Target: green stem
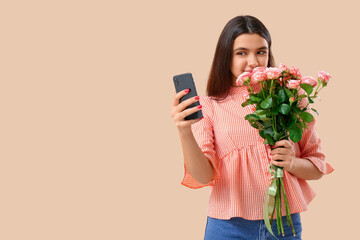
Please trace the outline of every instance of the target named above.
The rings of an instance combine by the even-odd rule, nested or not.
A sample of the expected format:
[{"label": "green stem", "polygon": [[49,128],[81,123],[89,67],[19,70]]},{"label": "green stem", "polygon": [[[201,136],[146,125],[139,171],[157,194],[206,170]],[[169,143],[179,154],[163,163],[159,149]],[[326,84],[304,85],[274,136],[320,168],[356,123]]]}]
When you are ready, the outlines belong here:
[{"label": "green stem", "polygon": [[305,110],[307,108],[310,103],[309,101],[305,107]]},{"label": "green stem", "polygon": [[251,92],[252,94],[253,92],[253,91],[251,87],[249,81],[247,84]]},{"label": "green stem", "polygon": [[288,203],[285,189],[283,180],[281,177],[280,181],[282,188],[283,192],[284,200],[285,205],[287,214],[287,222],[288,226],[291,226],[294,237],[296,236],[295,230],[293,224],[290,213],[289,205]]},{"label": "green stem", "polygon": [[[279,195],[279,191],[277,191],[276,196],[277,200],[276,203],[277,201],[276,207],[277,217],[276,221],[277,219],[277,225],[278,235],[280,235],[280,229],[281,215],[279,211],[280,210],[279,205],[280,207]],[[276,181],[278,181],[278,178],[276,178]],[[278,185],[278,182],[275,183]]]},{"label": "green stem", "polygon": [[322,86],[317,92],[316,90],[314,97],[318,96],[317,95],[324,86]]},{"label": "green stem", "polygon": [[[319,86],[320,88],[320,83],[318,83],[318,85],[315,91],[314,97],[315,96],[316,96],[318,92]],[[321,85],[322,85],[322,84],[321,83]]]},{"label": "green stem", "polygon": [[274,132],[277,133],[276,118],[276,116],[274,115],[272,115],[272,123]]},{"label": "green stem", "polygon": [[279,199],[279,207],[280,225],[282,236],[284,236],[284,229],[282,220],[282,216],[281,201],[281,182],[280,184],[282,177],[280,177],[278,183]]},{"label": "green stem", "polygon": [[270,224],[272,225],[274,217],[275,209],[275,207],[277,203],[277,198],[275,197],[274,209],[273,210],[271,215]]}]

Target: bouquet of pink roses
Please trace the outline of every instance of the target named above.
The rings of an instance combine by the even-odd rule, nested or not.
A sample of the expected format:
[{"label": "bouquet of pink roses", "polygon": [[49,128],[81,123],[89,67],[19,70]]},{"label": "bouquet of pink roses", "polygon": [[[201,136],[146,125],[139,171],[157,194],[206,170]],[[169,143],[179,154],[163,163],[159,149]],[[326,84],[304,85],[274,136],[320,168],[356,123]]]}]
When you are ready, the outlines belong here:
[{"label": "bouquet of pink roses", "polygon": [[[244,72],[236,80],[236,85],[249,87],[249,97],[242,105],[243,107],[254,104],[256,108],[254,112],[245,116],[245,119],[248,120],[252,127],[259,129],[260,136],[265,139],[263,144],[275,145],[275,142],[285,139],[290,139],[295,143],[300,141],[302,137],[303,131],[313,120],[313,115],[307,111],[309,104],[314,103],[313,99],[318,97],[317,95],[322,88],[326,86],[330,78],[329,74],[323,71],[319,71],[317,80],[310,76],[302,77],[299,69],[295,67],[288,68],[284,64],[280,64],[277,68],[256,67],[252,72]],[[264,209],[264,218],[268,231],[275,237],[272,231],[271,227],[276,208],[276,218],[279,235],[284,233],[282,222],[281,201],[283,195],[287,218],[287,224],[292,228],[294,236],[296,235],[291,219],[290,212],[283,181],[283,169],[273,165],[269,165],[269,171],[272,176],[268,187],[265,194]],[[249,83],[257,83],[261,84],[261,88],[260,92],[254,92]],[[318,114],[314,108],[310,109]],[[316,86],[315,92],[313,92]]]}]

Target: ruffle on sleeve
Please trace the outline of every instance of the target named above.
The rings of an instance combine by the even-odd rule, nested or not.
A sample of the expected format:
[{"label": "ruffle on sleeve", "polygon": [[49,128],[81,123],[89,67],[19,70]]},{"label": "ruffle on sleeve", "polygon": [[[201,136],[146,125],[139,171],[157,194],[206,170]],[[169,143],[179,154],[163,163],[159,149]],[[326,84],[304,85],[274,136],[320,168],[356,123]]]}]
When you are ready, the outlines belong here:
[{"label": "ruffle on sleeve", "polygon": [[213,118],[213,114],[211,102],[208,96],[200,96],[200,102],[202,106],[203,119],[191,125],[191,128],[195,139],[200,148],[206,157],[211,163],[214,169],[214,175],[211,181],[207,184],[202,184],[196,181],[191,175],[184,163],[184,168],[185,172],[184,177],[181,184],[187,187],[195,189],[200,188],[207,186],[214,186],[216,181],[220,178],[220,172],[218,166],[218,160],[214,148]]},{"label": "ruffle on sleeve", "polygon": [[315,123],[316,121],[314,117],[313,123],[312,121],[305,130],[303,134],[302,139],[298,142],[300,150],[301,153],[300,158],[304,158],[309,160],[325,175],[330,173],[334,171],[334,169],[330,164],[325,161],[325,156],[322,150],[321,144],[321,140],[317,134],[315,127]]}]

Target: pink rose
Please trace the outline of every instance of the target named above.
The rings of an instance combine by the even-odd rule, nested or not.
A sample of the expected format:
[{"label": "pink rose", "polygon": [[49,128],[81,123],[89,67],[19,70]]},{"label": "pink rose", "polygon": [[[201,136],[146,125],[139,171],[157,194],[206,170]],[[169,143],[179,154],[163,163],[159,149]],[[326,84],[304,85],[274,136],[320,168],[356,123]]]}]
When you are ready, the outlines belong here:
[{"label": "pink rose", "polygon": [[290,89],[295,89],[299,87],[300,86],[300,82],[302,81],[298,80],[296,80],[292,79],[288,81],[287,87]]},{"label": "pink rose", "polygon": [[331,77],[332,76],[328,75],[330,74],[323,71],[320,71],[318,74],[318,79],[322,82],[326,84],[327,84],[329,80]]},{"label": "pink rose", "polygon": [[237,85],[242,86],[246,83],[244,82],[246,82],[250,81],[252,74],[253,73],[248,72],[244,72],[237,78],[236,83]]},{"label": "pink rose", "polygon": [[312,86],[313,87],[317,86],[318,84],[318,83],[314,78],[310,76],[305,76],[307,77],[303,77],[301,80],[301,83],[306,83]]},{"label": "pink rose", "polygon": [[270,67],[266,69],[265,72],[267,76],[268,79],[276,79],[280,77],[281,75],[281,70],[278,68],[274,68]]},{"label": "pink rose", "polygon": [[297,79],[301,79],[301,73],[299,69],[300,68],[295,67],[291,67],[290,70],[290,74],[291,74],[293,78]]},{"label": "pink rose", "polygon": [[282,63],[281,62],[278,68],[282,71],[282,73],[286,72],[290,72],[290,69]]},{"label": "pink rose", "polygon": [[252,73],[251,79],[252,83],[257,83],[261,81],[265,81],[267,78],[267,74],[263,71],[256,71]]},{"label": "pink rose", "polygon": [[253,69],[252,73],[260,71],[258,72],[264,72],[266,69],[266,67],[257,67]]}]

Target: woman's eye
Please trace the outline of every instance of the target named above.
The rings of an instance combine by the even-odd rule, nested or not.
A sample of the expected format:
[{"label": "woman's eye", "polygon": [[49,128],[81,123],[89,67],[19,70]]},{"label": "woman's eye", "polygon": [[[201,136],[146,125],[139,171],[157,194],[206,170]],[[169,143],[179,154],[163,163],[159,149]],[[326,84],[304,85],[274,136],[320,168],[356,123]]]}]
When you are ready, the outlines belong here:
[{"label": "woman's eye", "polygon": [[237,52],[237,55],[246,55],[246,53],[244,52]]},{"label": "woman's eye", "polygon": [[268,53],[265,51],[259,51],[258,54],[262,55],[266,55]]}]

